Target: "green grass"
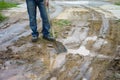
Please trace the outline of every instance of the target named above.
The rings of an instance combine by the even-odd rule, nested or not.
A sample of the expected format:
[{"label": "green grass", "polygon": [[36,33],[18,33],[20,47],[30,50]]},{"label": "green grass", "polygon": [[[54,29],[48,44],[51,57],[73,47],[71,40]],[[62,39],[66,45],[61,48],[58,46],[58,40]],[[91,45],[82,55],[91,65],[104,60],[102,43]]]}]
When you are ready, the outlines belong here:
[{"label": "green grass", "polygon": [[7,17],[3,16],[0,12],[0,22],[4,21],[6,18]]},{"label": "green grass", "polygon": [[[14,3],[3,2],[5,1],[0,1],[0,11],[3,10],[10,8],[15,7],[18,5]],[[0,13],[0,22],[4,21],[6,18],[5,16]]]},{"label": "green grass", "polygon": [[120,6],[120,2],[116,2],[115,4]]},{"label": "green grass", "polygon": [[60,27],[64,26],[68,26],[72,23],[71,22],[67,20],[61,19],[62,20],[58,20],[54,21],[54,25],[56,25]]},{"label": "green grass", "polygon": [[0,1],[0,10],[9,9],[7,8],[15,7],[18,5],[14,3],[11,3]]}]

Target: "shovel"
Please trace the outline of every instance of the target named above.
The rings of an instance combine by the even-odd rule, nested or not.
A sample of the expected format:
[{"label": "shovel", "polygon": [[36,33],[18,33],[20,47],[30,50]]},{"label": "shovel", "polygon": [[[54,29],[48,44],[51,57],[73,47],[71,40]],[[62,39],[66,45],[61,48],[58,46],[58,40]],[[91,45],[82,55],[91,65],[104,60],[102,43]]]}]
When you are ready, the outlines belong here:
[{"label": "shovel", "polygon": [[[57,54],[62,53],[68,52],[67,51],[67,50],[63,44],[61,43],[63,42],[56,41],[56,38],[54,42],[53,42],[55,46],[55,51],[56,49]],[[51,21],[49,13],[50,13],[49,10],[49,4],[47,7],[47,12],[48,18],[51,28],[52,35],[55,39],[55,34],[54,29],[52,25],[52,21]]]}]

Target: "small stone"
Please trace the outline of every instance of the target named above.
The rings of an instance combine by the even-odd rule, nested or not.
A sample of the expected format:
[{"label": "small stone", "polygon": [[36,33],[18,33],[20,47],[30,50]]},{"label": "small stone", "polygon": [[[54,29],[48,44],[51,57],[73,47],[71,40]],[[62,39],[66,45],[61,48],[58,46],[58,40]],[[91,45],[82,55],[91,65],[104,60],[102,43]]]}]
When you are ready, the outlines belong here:
[{"label": "small stone", "polygon": [[65,32],[64,33],[64,34],[68,34],[68,31],[67,31]]},{"label": "small stone", "polygon": [[[50,74],[46,74],[45,76],[40,79],[41,80],[48,80],[48,79],[50,76]],[[50,80],[51,80],[51,79],[50,78]]]},{"label": "small stone", "polygon": [[6,61],[5,64],[5,66],[10,66],[11,65],[11,61]]},{"label": "small stone", "polygon": [[120,73],[116,73],[115,76],[116,78],[120,78]]},{"label": "small stone", "polygon": [[55,77],[53,77],[49,80],[57,80],[57,78]]},{"label": "small stone", "polygon": [[40,44],[36,45],[40,48],[42,47]]},{"label": "small stone", "polygon": [[53,47],[53,45],[51,44],[46,45],[49,47]]},{"label": "small stone", "polygon": [[3,62],[4,61],[0,60],[0,64],[3,64]]},{"label": "small stone", "polygon": [[120,55],[120,46],[117,46],[117,54]]},{"label": "small stone", "polygon": [[1,69],[3,65],[1,63],[0,65],[0,69]]},{"label": "small stone", "polygon": [[16,55],[18,54],[14,55],[11,57],[15,59],[20,59],[20,55]]}]

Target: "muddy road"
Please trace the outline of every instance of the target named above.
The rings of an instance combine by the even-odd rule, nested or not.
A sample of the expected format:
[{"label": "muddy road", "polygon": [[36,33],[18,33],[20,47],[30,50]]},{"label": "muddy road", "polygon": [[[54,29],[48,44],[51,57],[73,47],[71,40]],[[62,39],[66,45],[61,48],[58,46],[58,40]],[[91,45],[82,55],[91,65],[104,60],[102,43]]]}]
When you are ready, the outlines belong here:
[{"label": "muddy road", "polygon": [[[54,43],[46,41],[43,39],[41,34],[37,43],[33,43],[29,40],[31,39],[28,19],[26,9],[25,3],[21,4],[20,7],[11,9],[12,10],[3,11],[3,13],[8,16],[10,15],[11,15],[11,16],[8,20],[0,24],[0,76],[0,80],[119,80],[120,78],[120,36],[119,38],[120,32],[120,23],[119,19],[115,15],[108,11],[101,8],[100,7],[100,6],[107,5],[112,5],[111,3],[99,1],[100,2],[80,1],[69,2],[65,1],[54,1],[49,4],[51,4],[50,15],[52,19],[53,26],[55,30],[55,34],[58,41],[62,42],[65,46],[69,52],[65,53],[57,54]],[[41,21],[38,16],[38,19],[39,31],[41,31]],[[13,13],[17,15],[12,15],[10,14],[13,14]],[[6,12],[10,12],[6,14],[5,14]],[[39,17],[39,12],[38,15]]]}]

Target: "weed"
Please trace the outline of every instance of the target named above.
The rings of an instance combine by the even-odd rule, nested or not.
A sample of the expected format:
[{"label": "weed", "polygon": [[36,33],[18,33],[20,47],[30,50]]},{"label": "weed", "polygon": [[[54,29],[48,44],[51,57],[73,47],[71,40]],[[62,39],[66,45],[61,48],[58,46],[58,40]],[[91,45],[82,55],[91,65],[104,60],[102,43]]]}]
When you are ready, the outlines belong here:
[{"label": "weed", "polygon": [[8,9],[9,8],[18,6],[16,5],[18,4],[6,2],[2,1],[0,1],[0,10]]},{"label": "weed", "polygon": [[120,6],[120,2],[116,2],[115,4]]},{"label": "weed", "polygon": [[[14,3],[9,3],[4,1],[0,1],[0,11],[6,9],[13,7],[16,7],[18,5]],[[6,17],[0,13],[0,22],[4,21],[7,17]]]},{"label": "weed", "polygon": [[0,12],[0,22],[4,21],[6,18],[7,17],[3,16]]},{"label": "weed", "polygon": [[72,23],[71,22],[67,20],[62,19],[60,20],[55,20],[53,21],[54,25],[61,27],[64,26],[68,26]]}]

